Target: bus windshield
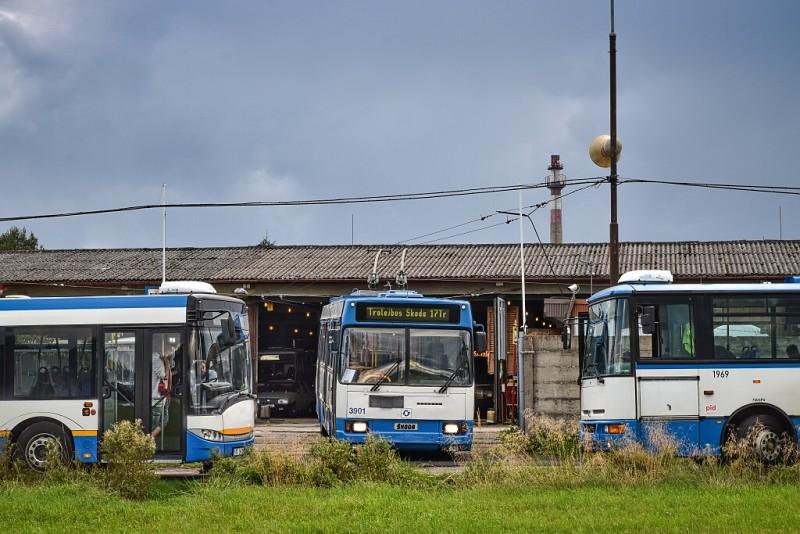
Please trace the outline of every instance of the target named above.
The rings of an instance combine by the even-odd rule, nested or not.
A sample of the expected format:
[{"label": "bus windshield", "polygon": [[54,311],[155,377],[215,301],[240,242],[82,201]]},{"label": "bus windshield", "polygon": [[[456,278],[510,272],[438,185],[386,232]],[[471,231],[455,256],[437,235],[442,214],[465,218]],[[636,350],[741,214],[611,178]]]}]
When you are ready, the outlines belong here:
[{"label": "bus windshield", "polygon": [[624,299],[613,299],[590,305],[589,311],[589,322],[587,331],[582,373],[583,378],[603,376],[628,375],[631,371],[630,335],[628,315],[628,301]]},{"label": "bus windshield", "polygon": [[466,330],[444,329],[364,328],[348,328],[344,336],[341,378],[342,383],[374,384],[381,380],[385,384],[442,386],[452,377],[450,386],[467,386],[472,383],[470,334]]},{"label": "bus windshield", "polygon": [[233,313],[236,326],[236,338],[228,339],[223,333],[223,325],[230,314],[216,312],[217,317],[205,321],[196,330],[196,341],[192,368],[190,374],[191,413],[195,415],[218,413],[239,398],[248,398],[251,380],[251,364],[249,356],[247,316]]}]

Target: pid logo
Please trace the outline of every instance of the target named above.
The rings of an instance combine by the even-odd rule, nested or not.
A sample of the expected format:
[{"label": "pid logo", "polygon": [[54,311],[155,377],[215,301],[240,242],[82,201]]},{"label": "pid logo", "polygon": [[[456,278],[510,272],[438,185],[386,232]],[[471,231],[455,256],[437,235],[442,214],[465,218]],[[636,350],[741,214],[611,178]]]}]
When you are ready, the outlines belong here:
[{"label": "pid logo", "polygon": [[706,411],[707,413],[711,412],[715,412],[717,411],[717,407],[716,404],[707,404],[706,407]]},{"label": "pid logo", "polygon": [[410,409],[403,409],[401,412],[401,416],[404,418],[410,418],[412,415],[412,410]]}]

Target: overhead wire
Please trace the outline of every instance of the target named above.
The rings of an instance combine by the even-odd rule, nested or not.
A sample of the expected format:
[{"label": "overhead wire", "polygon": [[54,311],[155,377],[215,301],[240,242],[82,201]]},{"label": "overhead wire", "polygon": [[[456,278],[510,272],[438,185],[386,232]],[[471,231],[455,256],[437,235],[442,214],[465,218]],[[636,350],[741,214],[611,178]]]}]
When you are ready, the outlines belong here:
[{"label": "overhead wire", "polygon": [[[524,206],[523,209],[534,208],[529,214],[544,206],[558,199],[564,198],[570,195],[598,185],[607,181],[607,178],[584,179],[575,180],[569,186],[587,184],[579,188],[539,203]],[[441,229],[416,236],[396,243],[398,245],[409,244],[413,241],[438,234],[474,223],[483,221],[500,213],[510,212],[512,210],[498,210],[493,213],[474,218],[459,224],[448,226]],[[439,239],[424,242],[418,244],[428,244],[481,231],[512,222],[517,219],[512,219],[501,223],[493,224],[472,230],[455,234]]]},{"label": "overhead wire", "polygon": [[708,182],[696,182],[669,180],[640,178],[620,177],[619,184],[633,184],[637,183],[666,185],[723,190],[776,194],[800,195],[800,187],[794,186],[746,184]]},{"label": "overhead wire", "polygon": [[313,199],[281,201],[216,202],[151,204],[145,204],[102,209],[36,214],[6,217],[0,217],[0,222],[72,217],[81,216],[139,211],[152,209],[249,207],[272,207],[372,203],[406,201],[457,197],[499,193],[547,187],[545,182],[536,184],[514,184],[508,185],[433,191],[414,193]]}]

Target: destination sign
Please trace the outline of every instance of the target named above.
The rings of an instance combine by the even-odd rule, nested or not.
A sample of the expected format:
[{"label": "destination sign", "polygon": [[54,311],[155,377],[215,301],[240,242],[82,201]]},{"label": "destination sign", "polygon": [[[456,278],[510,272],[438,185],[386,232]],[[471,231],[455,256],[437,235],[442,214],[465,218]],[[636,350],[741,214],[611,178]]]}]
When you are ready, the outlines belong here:
[{"label": "destination sign", "polygon": [[460,320],[460,310],[458,305],[406,305],[384,304],[357,303],[356,310],[356,317],[358,321],[367,322],[400,322],[409,323],[413,322],[424,323],[457,324]]}]

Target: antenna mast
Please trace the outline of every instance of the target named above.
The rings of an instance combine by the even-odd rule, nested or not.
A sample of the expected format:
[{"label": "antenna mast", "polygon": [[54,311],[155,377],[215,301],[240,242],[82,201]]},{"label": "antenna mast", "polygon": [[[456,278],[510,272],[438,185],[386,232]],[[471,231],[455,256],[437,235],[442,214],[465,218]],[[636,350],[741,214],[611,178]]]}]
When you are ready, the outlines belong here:
[{"label": "antenna mast", "polygon": [[162,192],[161,197],[163,209],[162,238],[162,284],[166,282],[166,250],[167,228],[167,219],[166,196],[166,184],[162,184]]}]

